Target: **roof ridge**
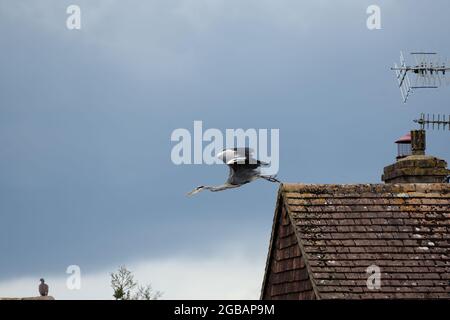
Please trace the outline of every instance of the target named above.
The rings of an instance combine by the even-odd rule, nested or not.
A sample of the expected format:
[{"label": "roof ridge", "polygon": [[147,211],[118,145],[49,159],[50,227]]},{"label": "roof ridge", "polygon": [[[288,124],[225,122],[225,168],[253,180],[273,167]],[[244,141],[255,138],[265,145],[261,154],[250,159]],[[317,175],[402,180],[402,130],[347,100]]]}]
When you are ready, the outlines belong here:
[{"label": "roof ridge", "polygon": [[315,184],[293,183],[283,183],[280,188],[283,193],[291,192],[294,193],[303,192],[307,190],[321,194],[325,190],[328,195],[332,191],[337,191],[339,194],[347,191],[362,192],[372,192],[381,193],[385,192],[404,193],[420,192],[425,193],[442,192],[446,194],[450,192],[450,184],[446,183],[408,183],[400,184],[370,183],[342,184]]}]

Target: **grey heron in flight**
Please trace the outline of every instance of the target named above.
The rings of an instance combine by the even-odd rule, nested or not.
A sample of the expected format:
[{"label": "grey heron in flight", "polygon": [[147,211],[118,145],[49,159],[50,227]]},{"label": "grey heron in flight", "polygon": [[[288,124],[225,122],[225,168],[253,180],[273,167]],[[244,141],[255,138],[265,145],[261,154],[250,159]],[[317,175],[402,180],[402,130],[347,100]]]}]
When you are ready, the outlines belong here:
[{"label": "grey heron in flight", "polygon": [[271,182],[282,183],[276,179],[276,175],[261,175],[260,167],[269,165],[266,163],[253,158],[253,150],[249,148],[228,148],[230,149],[225,149],[216,156],[225,163],[229,168],[229,174],[228,178],[224,184],[216,186],[199,186],[187,194],[189,196],[193,195],[201,191],[206,190],[214,192],[220,191],[232,188],[236,188],[260,178]]},{"label": "grey heron in flight", "polygon": [[450,175],[448,175],[444,178],[443,183],[450,183]]}]

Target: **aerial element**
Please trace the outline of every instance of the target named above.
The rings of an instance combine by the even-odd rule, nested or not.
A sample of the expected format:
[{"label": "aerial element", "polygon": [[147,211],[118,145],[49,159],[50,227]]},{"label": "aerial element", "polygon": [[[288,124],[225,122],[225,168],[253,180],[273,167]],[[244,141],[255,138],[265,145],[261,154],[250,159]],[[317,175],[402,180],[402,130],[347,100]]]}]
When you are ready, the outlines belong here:
[{"label": "aerial element", "polygon": [[249,148],[232,148],[223,150],[216,157],[229,166],[229,174],[228,178],[224,184],[217,186],[199,186],[187,194],[190,196],[202,191],[207,190],[214,192],[220,191],[232,188],[236,188],[260,178],[264,179],[271,182],[282,183],[276,179],[276,175],[261,175],[260,167],[269,165],[267,163],[257,160],[253,156],[253,150]]},{"label": "aerial element", "polygon": [[443,129],[445,131],[447,126],[449,131],[450,129],[450,114],[447,119],[446,116],[442,114],[442,119],[440,114],[438,114],[436,118],[434,113],[431,118],[429,114],[427,114],[426,118],[424,113],[421,113],[420,118],[418,119],[412,120],[415,122],[419,124],[421,129],[424,130],[425,128],[428,129],[430,128],[430,124],[433,130],[435,129],[435,125],[438,130],[442,127]]},{"label": "aerial element", "polygon": [[[449,80],[445,75],[450,71],[450,67],[443,61],[436,59],[431,61],[431,57],[435,57],[437,53],[431,52],[413,52],[410,54],[414,56],[416,62],[415,66],[408,66],[406,63],[402,52],[400,52],[400,66],[395,65],[390,69],[395,71],[399,87],[404,104],[408,99],[409,95],[413,92],[413,89],[424,89],[437,88],[444,84],[449,84]],[[412,86],[408,76],[408,71],[416,74],[415,82]]]}]

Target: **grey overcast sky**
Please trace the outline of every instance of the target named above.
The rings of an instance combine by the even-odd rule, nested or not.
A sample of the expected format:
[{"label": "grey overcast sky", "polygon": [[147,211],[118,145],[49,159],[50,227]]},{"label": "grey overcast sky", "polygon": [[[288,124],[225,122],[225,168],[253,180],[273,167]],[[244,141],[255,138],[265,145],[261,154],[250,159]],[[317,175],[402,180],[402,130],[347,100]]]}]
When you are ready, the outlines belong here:
[{"label": "grey overcast sky", "polygon": [[[203,193],[188,199],[185,193],[200,184],[220,184],[227,176],[226,166],[190,165],[175,166],[170,159],[172,130],[185,127],[192,132],[194,120],[202,120],[204,128],[280,129],[280,179],[287,182],[320,183],[379,183],[383,167],[394,161],[396,152],[394,140],[417,126],[411,121],[422,112],[449,114],[450,88],[444,87],[436,90],[415,92],[407,105],[403,105],[390,66],[399,60],[399,51],[428,50],[449,58],[450,2],[446,0],[421,1],[407,0],[160,0],[156,1],[74,0],[0,0],[0,253],[0,296],[27,296],[36,294],[37,278],[47,277],[57,298],[110,298],[108,273],[123,264],[131,266],[143,280],[150,281],[169,298],[223,297],[228,298],[257,298],[266,256],[277,192],[276,185],[261,181],[221,193]],[[449,132],[428,131],[428,153],[450,161]],[[68,265],[80,265],[85,285],[75,293],[64,287],[65,272]],[[373,3],[381,7],[381,30],[368,30],[366,8]],[[81,30],[68,30],[66,9],[72,3],[81,7]]]}]

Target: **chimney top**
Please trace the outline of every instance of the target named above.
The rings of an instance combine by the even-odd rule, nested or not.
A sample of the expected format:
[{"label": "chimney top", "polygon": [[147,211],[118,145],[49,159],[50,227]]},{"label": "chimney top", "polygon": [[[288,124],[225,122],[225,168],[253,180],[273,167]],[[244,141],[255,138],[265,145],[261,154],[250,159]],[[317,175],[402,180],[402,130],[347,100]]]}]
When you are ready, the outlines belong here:
[{"label": "chimney top", "polygon": [[[395,141],[398,145],[398,153],[397,160],[395,163],[385,167],[382,179],[385,183],[439,183],[443,182],[446,176],[450,174],[450,170],[448,170],[446,161],[432,156],[425,155],[426,139],[425,130],[413,130],[408,136],[408,134]],[[407,140],[410,135],[410,141]]]}]

